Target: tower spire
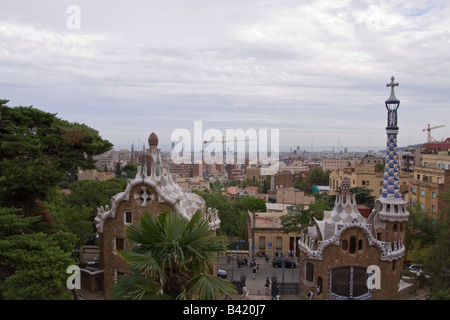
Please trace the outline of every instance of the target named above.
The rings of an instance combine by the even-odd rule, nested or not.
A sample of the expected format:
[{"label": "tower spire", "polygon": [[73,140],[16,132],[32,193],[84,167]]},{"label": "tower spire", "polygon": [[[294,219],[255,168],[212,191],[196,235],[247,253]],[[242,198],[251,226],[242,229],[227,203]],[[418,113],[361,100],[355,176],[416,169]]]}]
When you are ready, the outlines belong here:
[{"label": "tower spire", "polygon": [[388,111],[388,121],[387,125],[390,126],[397,126],[397,110],[399,106],[400,102],[396,97],[395,95],[394,88],[395,86],[399,86],[399,82],[394,82],[395,79],[393,75],[391,78],[391,82],[386,84],[387,87],[391,86],[391,92],[389,98],[385,102],[386,107]]},{"label": "tower spire", "polygon": [[389,97],[385,104],[388,111],[388,124],[386,128],[387,138],[387,146],[385,160],[385,169],[382,193],[381,198],[390,198],[401,199],[399,184],[399,169],[397,153],[397,136],[398,132],[397,119],[397,112],[400,102],[395,96],[394,87],[400,84],[394,82],[395,79],[392,75],[391,82],[386,84],[387,87],[391,86],[391,92]]}]

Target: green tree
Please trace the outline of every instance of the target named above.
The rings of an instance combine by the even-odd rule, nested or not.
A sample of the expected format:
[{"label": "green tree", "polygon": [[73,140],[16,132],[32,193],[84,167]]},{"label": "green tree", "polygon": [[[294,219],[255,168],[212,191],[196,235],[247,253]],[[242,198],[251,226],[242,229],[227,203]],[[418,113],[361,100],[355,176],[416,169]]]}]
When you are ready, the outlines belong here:
[{"label": "green tree", "polygon": [[113,178],[104,181],[84,180],[74,182],[69,185],[70,194],[64,197],[64,204],[74,206],[91,208],[93,213],[96,212],[97,207],[108,204],[110,203],[111,195],[115,195],[120,192],[123,192],[127,184],[125,180]]},{"label": "green tree", "polygon": [[310,184],[321,185],[328,185],[329,182],[327,178],[326,173],[320,166],[314,166],[308,171],[307,175],[307,179]]},{"label": "green tree", "polygon": [[174,299],[207,300],[222,298],[226,295],[230,295],[236,292],[234,285],[230,281],[208,274],[212,267],[212,261],[216,260],[216,254],[225,251],[223,237],[211,236],[207,221],[201,220],[201,215],[198,211],[188,222],[176,213],[170,212],[153,217],[148,214],[144,214],[139,223],[128,227],[127,232],[128,239],[136,244],[132,251],[120,251],[119,253],[130,265],[133,269],[133,274],[120,277],[109,293],[111,299]]},{"label": "green tree", "polygon": [[314,166],[307,172],[306,177],[306,181],[300,176],[295,183],[295,187],[301,190],[306,191],[304,192],[310,194],[314,191],[312,189],[313,185],[329,185],[329,178],[330,172],[329,170],[325,171],[319,166]]},{"label": "green tree", "polygon": [[319,220],[323,219],[324,211],[328,211],[332,209],[327,201],[322,199],[316,199],[316,201],[308,205],[307,207],[303,205],[297,207],[300,213],[296,214],[291,214],[285,215],[281,217],[281,223],[283,227],[283,232],[286,233],[294,232],[299,233],[303,232],[307,227],[311,225],[314,219],[318,219]]},{"label": "green tree", "polygon": [[122,178],[122,169],[119,162],[118,164],[117,162],[115,170],[115,177],[118,178]]},{"label": "green tree", "polygon": [[438,225],[435,224],[426,211],[422,210],[419,204],[412,206],[408,206],[409,217],[406,223],[405,236],[405,245],[408,259],[410,257],[414,257],[414,260],[423,260],[425,249],[436,242],[437,230]]},{"label": "green tree", "polygon": [[408,226],[406,238],[412,238],[407,244],[414,244],[414,249],[419,250],[423,252],[421,261],[424,267],[424,272],[427,276],[422,275],[418,278],[425,283],[430,290],[430,295],[431,299],[450,300],[450,192],[439,193],[439,197],[443,204],[437,218],[428,212],[421,210],[420,206],[409,207],[410,217],[407,226]]},{"label": "green tree", "polygon": [[122,177],[126,179],[134,179],[136,175],[137,171],[137,165],[133,164],[134,163],[129,163],[122,168]]},{"label": "green tree", "polygon": [[266,209],[266,204],[265,200],[259,198],[249,197],[242,197],[244,198],[237,199],[235,202],[235,206],[240,209],[246,212],[249,211],[253,212],[254,211],[265,211]]},{"label": "green tree", "polygon": [[126,186],[126,181],[122,179],[109,179],[105,181],[95,181],[85,180],[73,182],[68,186],[70,191],[68,195],[61,193],[59,189],[55,189],[49,197],[51,200],[47,201],[46,205],[50,212],[53,219],[53,224],[57,225],[62,230],[73,233],[77,238],[77,246],[80,247],[94,239],[95,232],[94,220],[98,207],[104,205],[109,204],[111,196],[123,191]]},{"label": "green tree", "polygon": [[225,189],[225,186],[219,181],[214,181],[209,183],[209,188],[204,187],[202,191],[212,195],[222,195]]},{"label": "green tree", "polygon": [[283,230],[283,232],[287,234],[292,232],[300,234],[303,231],[309,226],[310,222],[310,217],[304,210],[300,209],[300,213],[296,214],[293,214],[285,215],[280,218]]},{"label": "green tree", "polygon": [[439,222],[439,226],[435,243],[434,243],[426,249],[424,264],[424,270],[427,276],[423,279],[431,290],[431,298],[434,299],[450,300],[450,224],[448,219]]},{"label": "green tree", "polygon": [[70,233],[59,231],[52,234],[46,234],[42,232],[36,232],[36,226],[40,217],[25,217],[20,209],[0,208],[0,299],[28,300],[55,299],[70,299],[71,295],[65,286],[68,275],[66,271],[68,266],[74,264],[70,254],[75,242],[75,237]]},{"label": "green tree", "polygon": [[63,180],[66,173],[75,167],[94,168],[95,164],[94,156],[111,149],[112,144],[99,136],[99,132],[83,124],[73,123],[59,119],[55,114],[48,113],[32,107],[6,107],[7,100],[0,100],[0,206],[11,207],[22,207],[28,212],[34,212],[36,200],[46,201],[49,193],[59,182]]},{"label": "green tree", "polygon": [[372,194],[373,190],[369,189],[365,187],[354,187],[350,189],[351,193],[357,195],[355,196],[357,204],[359,204],[364,205],[368,207],[372,210],[374,208],[374,204],[376,199]]}]

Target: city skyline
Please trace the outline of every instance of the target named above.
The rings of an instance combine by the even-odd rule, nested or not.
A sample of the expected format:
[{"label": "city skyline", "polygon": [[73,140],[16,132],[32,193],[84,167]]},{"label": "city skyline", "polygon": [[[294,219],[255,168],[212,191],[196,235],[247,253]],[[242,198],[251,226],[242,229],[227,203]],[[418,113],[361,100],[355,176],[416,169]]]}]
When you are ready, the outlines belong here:
[{"label": "city skyline", "polygon": [[[446,125],[450,115],[448,103],[450,97],[449,54],[450,4],[445,1],[412,1],[396,3],[371,0],[357,1],[248,1],[238,4],[227,1],[133,1],[125,3],[44,0],[22,3],[6,0],[0,4],[0,77],[1,99],[9,99],[9,106],[34,106],[69,121],[83,123],[99,131],[102,137],[112,142],[116,149],[130,148],[132,143],[145,142],[149,134],[154,131],[159,137],[161,146],[171,146],[170,134],[179,127],[192,131],[194,121],[203,121],[204,128],[227,129],[280,129],[280,150],[298,146],[307,151],[364,147],[375,150],[384,149],[386,118],[384,103],[391,91],[385,86],[393,75],[400,84],[395,93],[401,102],[399,110],[399,147],[426,142],[427,134],[422,130],[428,126]],[[440,140],[447,137],[446,126],[432,131],[433,139]]]}]

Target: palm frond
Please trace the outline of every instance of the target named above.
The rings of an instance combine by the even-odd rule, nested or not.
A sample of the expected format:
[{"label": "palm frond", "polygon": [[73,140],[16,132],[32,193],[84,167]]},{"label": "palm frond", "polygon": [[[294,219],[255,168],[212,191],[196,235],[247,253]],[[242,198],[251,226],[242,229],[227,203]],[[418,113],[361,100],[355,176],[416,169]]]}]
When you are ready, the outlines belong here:
[{"label": "palm frond", "polygon": [[185,290],[176,298],[179,299],[202,300],[211,300],[222,299],[226,296],[236,294],[237,290],[234,284],[227,280],[209,274],[205,272],[202,272],[193,277],[192,279],[187,282]]},{"label": "palm frond", "polygon": [[156,282],[153,279],[142,277],[140,270],[134,269],[132,274],[123,275],[118,277],[117,281],[114,286],[113,285],[108,293],[108,298],[112,299],[121,300],[165,300],[172,299],[172,297],[168,295],[161,294],[160,289]]},{"label": "palm frond", "polygon": [[144,253],[138,253],[131,251],[124,251],[122,250],[117,252],[122,258],[130,264],[133,269],[137,269],[143,272],[148,272],[152,274],[159,274],[160,278],[164,278],[164,271],[159,263],[153,259],[153,257],[148,252]]}]

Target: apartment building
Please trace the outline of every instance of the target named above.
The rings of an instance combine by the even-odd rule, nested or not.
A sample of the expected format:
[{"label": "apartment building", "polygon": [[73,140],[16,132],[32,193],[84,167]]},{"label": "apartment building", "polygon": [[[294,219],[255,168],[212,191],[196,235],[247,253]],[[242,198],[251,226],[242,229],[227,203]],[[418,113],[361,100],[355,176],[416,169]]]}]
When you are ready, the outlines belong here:
[{"label": "apartment building", "polygon": [[[373,191],[371,195],[378,199],[381,195],[383,185],[384,171],[375,171],[375,164],[366,165],[362,164],[357,164],[355,165],[341,168],[330,173],[330,180],[329,184],[330,188],[330,194],[336,194],[343,178],[346,177],[350,178],[351,188],[358,187],[364,187]],[[412,174],[405,172],[399,172],[399,182],[401,193],[408,193],[408,187],[409,179],[412,178]]]},{"label": "apartment building", "polygon": [[413,205],[419,204],[422,209],[431,213],[434,219],[439,219],[448,206],[439,195],[450,190],[450,143],[431,143],[435,146],[440,148],[422,148],[422,159],[420,165],[415,165],[413,177],[409,181],[409,194],[410,204]]},{"label": "apartment building", "polygon": [[358,164],[362,161],[360,157],[351,157],[337,158],[333,158],[323,157],[322,160],[322,169],[325,171],[329,170],[332,171],[342,168],[346,166],[350,166]]}]

